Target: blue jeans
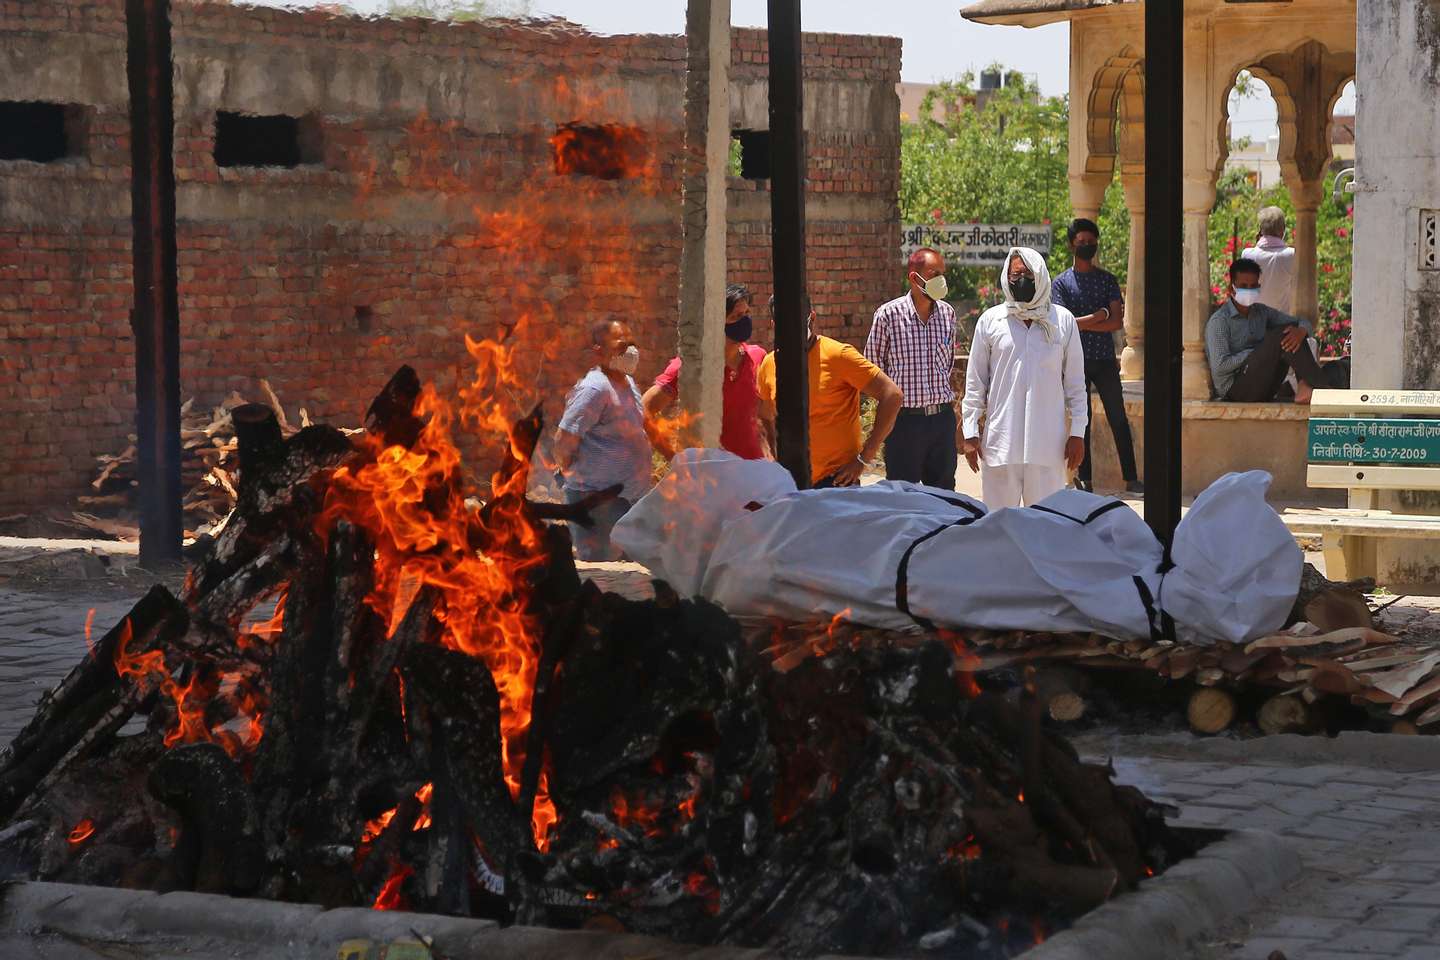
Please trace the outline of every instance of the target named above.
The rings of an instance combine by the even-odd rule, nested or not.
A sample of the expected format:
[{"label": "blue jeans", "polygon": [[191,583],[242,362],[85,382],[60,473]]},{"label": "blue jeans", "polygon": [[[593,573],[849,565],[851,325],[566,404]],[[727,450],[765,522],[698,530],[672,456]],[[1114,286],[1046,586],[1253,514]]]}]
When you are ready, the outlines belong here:
[{"label": "blue jeans", "polygon": [[[618,497],[593,507],[589,512],[594,522],[588,529],[575,522],[568,523],[577,558],[583,561],[610,561],[623,559],[619,548],[610,542],[611,533],[616,522],[627,513],[631,506],[631,501]],[[595,492],[565,488],[564,492],[566,503],[576,503]]]}]

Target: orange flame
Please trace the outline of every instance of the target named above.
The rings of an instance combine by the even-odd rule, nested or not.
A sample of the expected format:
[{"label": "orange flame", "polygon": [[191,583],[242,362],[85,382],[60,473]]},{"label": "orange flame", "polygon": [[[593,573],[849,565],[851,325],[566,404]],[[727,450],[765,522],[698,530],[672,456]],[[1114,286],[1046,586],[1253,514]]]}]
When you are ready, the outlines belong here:
[{"label": "orange flame", "polygon": [[92,658],[95,652],[92,640],[92,627],[96,609],[92,607],[87,612],[84,628],[84,636],[87,648]]},{"label": "orange flame", "polygon": [[253,752],[262,737],[263,700],[245,681],[239,673],[226,674],[221,683],[228,686],[240,732],[229,729],[229,724],[218,724],[212,728],[206,721],[206,705],[216,689],[201,679],[198,673],[182,685],[173,678],[160,649],[132,654],[128,648],[134,638],[131,622],[128,617],[122,622],[114,656],[114,664],[118,676],[131,680],[142,692],[157,688],[172,702],[175,720],[163,739],[166,747],[197,742],[216,742],[238,761]]},{"label": "orange flame", "polygon": [[85,818],[77,823],[68,836],[68,843],[72,846],[78,846],[94,834],[95,830],[95,825],[91,819]]},{"label": "orange flame", "polygon": [[390,875],[384,883],[372,905],[372,909],[379,910],[400,910],[404,904],[401,889],[406,879],[414,874],[414,868],[407,864],[402,863],[394,866]]},{"label": "orange flame", "polygon": [[638,828],[647,836],[658,836],[662,832],[659,826],[661,812],[660,808],[646,805],[638,801],[631,802],[617,786],[612,792],[611,799],[613,816],[617,824],[625,828]]},{"label": "orange flame", "polygon": [[[395,629],[416,592],[428,585],[438,593],[434,615],[442,628],[440,643],[483,660],[494,678],[500,699],[502,765],[512,798],[518,797],[540,645],[540,628],[526,608],[530,573],[544,562],[539,530],[523,511],[525,469],[492,476],[493,501],[482,531],[480,516],[465,506],[459,452],[451,433],[455,412],[427,385],[417,401],[415,414],[424,424],[411,448],[388,446],[375,434],[365,437],[366,457],[336,470],[328,491],[323,530],[342,517],[366,530],[376,545],[375,586],[366,602]],[[461,419],[491,428],[509,421],[493,389],[462,389]],[[493,386],[512,380],[508,349],[501,344],[466,342],[481,366],[475,383]],[[557,815],[546,788],[538,792],[531,827],[541,850]],[[470,548],[476,533],[490,546],[483,554]],[[523,451],[511,436],[510,453],[518,459]]]},{"label": "orange flame", "polygon": [[978,697],[981,691],[974,677],[975,673],[981,666],[981,659],[969,649],[962,636],[950,630],[940,629],[938,633],[939,638],[950,646],[954,654],[957,683],[965,696],[970,699]]},{"label": "orange flame", "polygon": [[272,642],[279,635],[283,628],[284,614],[289,584],[281,586],[274,611],[271,617],[263,621],[256,621],[245,624],[240,628],[239,644],[242,649],[254,641]]}]

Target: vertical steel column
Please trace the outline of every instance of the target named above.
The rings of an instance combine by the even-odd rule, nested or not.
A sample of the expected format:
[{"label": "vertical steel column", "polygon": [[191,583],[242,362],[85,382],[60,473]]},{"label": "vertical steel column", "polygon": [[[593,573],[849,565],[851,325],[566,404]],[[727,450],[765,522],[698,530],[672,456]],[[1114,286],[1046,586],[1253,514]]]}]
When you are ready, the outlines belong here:
[{"label": "vertical steel column", "polygon": [[799,489],[809,488],[811,478],[808,427],[808,365],[804,308],[806,283],[804,176],[806,163],[803,118],[801,0],[768,0],[769,113],[772,160],[772,262],[775,296],[778,461],[792,474]]},{"label": "vertical steel column", "polygon": [[179,360],[175,178],[173,159],[173,88],[169,0],[127,0],[127,69],[130,105],[134,304],[132,319],[136,358],[137,456],[140,503],[140,563],[148,567],[180,559],[183,532],[182,519]]},{"label": "vertical steel column", "polygon": [[1168,546],[1179,521],[1181,500],[1182,204],[1182,130],[1183,104],[1182,65],[1184,21],[1184,0],[1146,0],[1144,5],[1145,49],[1145,263],[1144,447],[1145,519],[1157,537]]}]

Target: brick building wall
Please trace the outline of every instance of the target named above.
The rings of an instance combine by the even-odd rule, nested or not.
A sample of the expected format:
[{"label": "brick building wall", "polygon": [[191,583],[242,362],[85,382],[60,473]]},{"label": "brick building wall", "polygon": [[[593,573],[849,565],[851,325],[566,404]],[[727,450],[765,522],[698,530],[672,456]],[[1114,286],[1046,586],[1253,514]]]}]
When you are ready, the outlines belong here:
[{"label": "brick building wall", "polygon": [[[182,396],[213,406],[233,390],[254,398],[263,376],[294,414],[303,405],[313,418],[351,425],[399,363],[409,363],[447,394],[470,380],[474,367],[464,341],[503,337],[519,347],[515,410],[541,399],[553,424],[567,388],[587,365],[584,331],[597,319],[629,319],[644,355],[639,379],[649,381],[674,350],[679,258],[684,39],[666,36],[595,37],[571,26],[376,20],[228,5],[176,4],[174,15]],[[122,449],[134,427],[127,104],[122,0],[30,0],[0,3],[0,101],[64,104],[65,157],[52,162],[0,161],[0,513],[63,504],[94,476],[94,457]],[[810,280],[822,331],[862,339],[874,306],[898,290],[898,39],[817,35],[806,37]],[[217,112],[298,117],[304,162],[291,168],[216,165]],[[761,305],[770,294],[768,181],[734,177],[730,189],[730,276],[752,286]],[[640,131],[626,175],[616,179],[558,173],[551,138],[564,123],[611,124]],[[764,32],[734,31],[731,123],[737,131],[766,129]],[[469,452],[483,462],[487,438],[476,438]]]}]

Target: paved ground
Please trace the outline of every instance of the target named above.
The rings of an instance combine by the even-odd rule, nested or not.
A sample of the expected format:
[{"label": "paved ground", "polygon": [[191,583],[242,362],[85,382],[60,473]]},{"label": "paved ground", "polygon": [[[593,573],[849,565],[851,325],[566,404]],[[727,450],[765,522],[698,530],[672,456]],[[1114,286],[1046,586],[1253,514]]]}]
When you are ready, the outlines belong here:
[{"label": "paved ground", "polygon": [[1337,740],[1277,736],[1260,740],[1199,740],[1186,734],[1166,737],[1102,736],[1080,737],[1078,747],[1092,758],[1112,757],[1119,779],[1178,806],[1180,826],[1267,830],[1294,842],[1305,865],[1300,878],[1271,902],[1261,904],[1190,953],[1190,960],[1267,960],[1277,949],[1288,960],[1354,960],[1362,956],[1410,960],[1440,959],[1440,740],[1377,734],[1346,734]]},{"label": "paved ground", "polygon": [[[1348,735],[1336,740],[1288,738],[1198,741],[1187,734],[1162,738],[1091,732],[1077,741],[1087,755],[1112,757],[1120,779],[1177,804],[1181,825],[1271,830],[1297,843],[1307,866],[1300,880],[1272,903],[1257,904],[1248,915],[1195,949],[1189,960],[1266,960],[1278,949],[1287,960],[1332,960],[1364,956],[1411,960],[1440,958],[1440,738]],[[96,635],[115,624],[150,583],[123,560],[54,563],[42,580],[15,577],[14,553],[0,545],[0,744],[9,740],[29,717],[36,700],[85,654],[84,624],[92,608]],[[586,564],[584,573],[605,588],[641,597],[650,591],[642,568],[632,564]],[[1389,629],[1433,629],[1440,625],[1440,603],[1405,600],[1385,612]]]}]

